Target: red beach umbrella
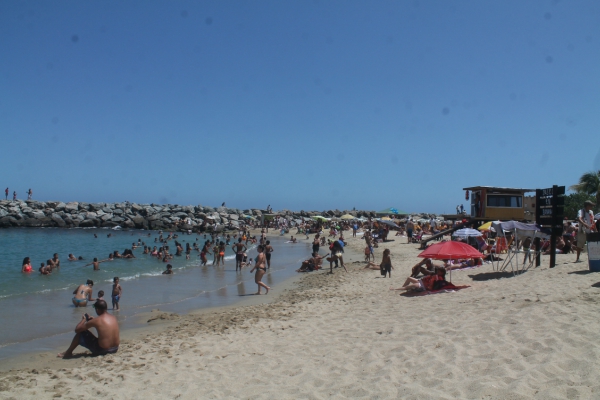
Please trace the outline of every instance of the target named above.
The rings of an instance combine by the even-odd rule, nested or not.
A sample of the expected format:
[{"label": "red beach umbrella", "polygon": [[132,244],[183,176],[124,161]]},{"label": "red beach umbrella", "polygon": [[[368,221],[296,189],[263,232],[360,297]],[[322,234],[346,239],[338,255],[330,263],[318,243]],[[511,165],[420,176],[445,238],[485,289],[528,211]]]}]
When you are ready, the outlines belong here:
[{"label": "red beach umbrella", "polygon": [[471,246],[462,242],[452,241],[447,241],[445,242],[437,243],[430,246],[428,248],[418,255],[417,257],[437,259],[457,259],[478,258],[482,258],[485,256]]}]

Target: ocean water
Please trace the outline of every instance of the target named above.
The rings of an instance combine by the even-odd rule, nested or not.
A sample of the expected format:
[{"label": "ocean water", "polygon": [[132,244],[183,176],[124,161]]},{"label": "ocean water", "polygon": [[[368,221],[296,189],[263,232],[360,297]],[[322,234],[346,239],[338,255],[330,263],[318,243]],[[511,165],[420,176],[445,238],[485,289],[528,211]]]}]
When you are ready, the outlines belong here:
[{"label": "ocean water", "polygon": [[[75,288],[90,278],[94,281],[94,298],[101,289],[111,309],[110,296],[113,277],[118,275],[123,291],[121,310],[116,313],[122,328],[140,326],[136,315],[158,308],[162,311],[183,313],[194,309],[232,304],[244,296],[256,292],[257,288],[249,268],[236,273],[234,256],[231,245],[226,247],[226,266],[211,266],[212,256],[208,255],[209,265],[201,267],[197,251],[192,251],[190,260],[186,260],[185,255],[171,259],[174,275],[161,275],[167,264],[149,255],[142,254],[144,247],[133,250],[136,259],[120,259],[100,264],[100,271],[93,271],[92,266],[84,266],[96,257],[100,260],[107,258],[110,253],[117,250],[121,253],[139,239],[147,245],[160,247],[160,243],[154,241],[158,236],[158,231],[115,231],[108,229],[46,229],[16,228],[0,230],[0,322],[0,359],[26,352],[50,350],[62,344],[67,345],[76,324],[85,312],[93,314],[93,307],[75,308],[71,302]],[[270,238],[273,248],[272,267],[262,280],[275,288],[277,283],[293,276],[301,261],[310,255],[309,243],[287,244],[287,237]],[[61,261],[61,269],[45,276],[37,271],[41,263],[51,258],[57,252]],[[183,246],[197,242],[201,249],[205,240],[204,235],[180,233],[177,239]],[[25,256],[30,257],[34,272],[27,274],[20,273],[22,261]],[[67,261],[69,253],[84,257],[82,261]],[[250,247],[248,255],[253,258],[257,254],[255,246]],[[168,242],[171,254],[175,252],[174,239]]]}]

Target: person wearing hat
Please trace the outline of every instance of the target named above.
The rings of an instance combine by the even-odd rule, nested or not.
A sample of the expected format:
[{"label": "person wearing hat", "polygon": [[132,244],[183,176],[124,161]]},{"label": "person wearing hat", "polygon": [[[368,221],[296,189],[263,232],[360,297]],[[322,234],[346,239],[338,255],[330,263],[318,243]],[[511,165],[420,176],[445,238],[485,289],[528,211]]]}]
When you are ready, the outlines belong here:
[{"label": "person wearing hat", "polygon": [[583,248],[586,243],[586,234],[596,230],[596,227],[594,223],[594,217],[592,209],[595,205],[592,201],[588,200],[584,202],[584,208],[578,211],[577,218],[579,225],[577,236],[577,245],[576,247],[577,257],[575,262],[579,262],[580,254]]}]

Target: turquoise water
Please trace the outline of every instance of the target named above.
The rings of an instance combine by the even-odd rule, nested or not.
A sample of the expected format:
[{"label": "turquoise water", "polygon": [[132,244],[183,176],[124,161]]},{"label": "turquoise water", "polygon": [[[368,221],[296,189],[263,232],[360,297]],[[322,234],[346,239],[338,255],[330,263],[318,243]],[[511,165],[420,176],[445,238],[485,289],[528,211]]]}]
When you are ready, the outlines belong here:
[{"label": "turquoise water", "polygon": [[[103,289],[110,308],[110,294],[113,276],[119,276],[123,292],[120,311],[115,313],[123,328],[136,326],[136,315],[157,308],[163,311],[186,312],[194,309],[231,304],[248,294],[256,292],[257,287],[247,267],[241,272],[235,272],[234,256],[230,245],[226,250],[226,266],[211,266],[212,256],[208,257],[210,265],[201,267],[197,251],[192,251],[190,260],[186,260],[185,255],[171,259],[174,275],[161,275],[167,264],[149,255],[142,254],[143,248],[133,249],[136,259],[120,259],[100,264],[100,271],[93,271],[92,266],[83,267],[95,258],[104,259],[116,249],[121,253],[139,239],[148,245],[160,247],[160,243],[153,241],[159,236],[157,231],[115,231],[107,229],[46,229],[16,228],[0,230],[0,321],[0,359],[25,352],[50,350],[68,342],[75,326],[84,312],[93,312],[92,308],[75,308],[71,303],[72,293],[78,285],[91,278],[94,282],[94,297]],[[310,251],[308,243],[293,244],[285,243],[286,239],[277,237],[270,239],[275,250],[271,268],[262,280],[271,287],[293,275],[301,260],[306,259]],[[61,261],[61,269],[45,276],[36,271],[40,263],[52,257],[57,252]],[[197,242],[200,249],[204,243],[204,235],[189,235],[179,234],[178,241],[183,244]],[[22,261],[25,256],[31,257],[34,272],[26,275],[20,272]],[[67,261],[69,253],[84,257],[83,261]],[[173,239],[168,243],[171,253],[175,253],[175,245]],[[255,247],[247,251],[250,258],[257,255]]]}]

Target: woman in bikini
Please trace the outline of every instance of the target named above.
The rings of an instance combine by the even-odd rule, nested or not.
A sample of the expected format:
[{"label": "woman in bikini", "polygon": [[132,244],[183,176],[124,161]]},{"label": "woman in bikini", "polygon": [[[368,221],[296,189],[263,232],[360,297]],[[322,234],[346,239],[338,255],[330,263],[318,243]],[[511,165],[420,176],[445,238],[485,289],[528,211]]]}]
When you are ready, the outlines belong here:
[{"label": "woman in bikini", "polygon": [[219,245],[219,252],[217,260],[217,265],[222,264],[224,267],[225,263],[225,242],[221,241]]},{"label": "woman in bikini", "polygon": [[22,273],[30,273],[32,270],[31,262],[29,257],[25,257],[22,264]]},{"label": "woman in bikini", "polygon": [[85,307],[88,301],[95,301],[92,297],[93,281],[91,280],[87,280],[86,284],[82,284],[78,286],[78,287],[73,293],[75,296],[71,299],[75,307]]},{"label": "woman in bikini", "polygon": [[261,287],[265,287],[267,295],[270,288],[261,281],[266,271],[266,258],[264,253],[264,249],[263,245],[259,245],[257,249],[258,253],[256,260],[256,265],[251,269],[250,274],[256,269],[255,282],[258,286],[258,292],[255,294],[260,295],[261,293]]}]

